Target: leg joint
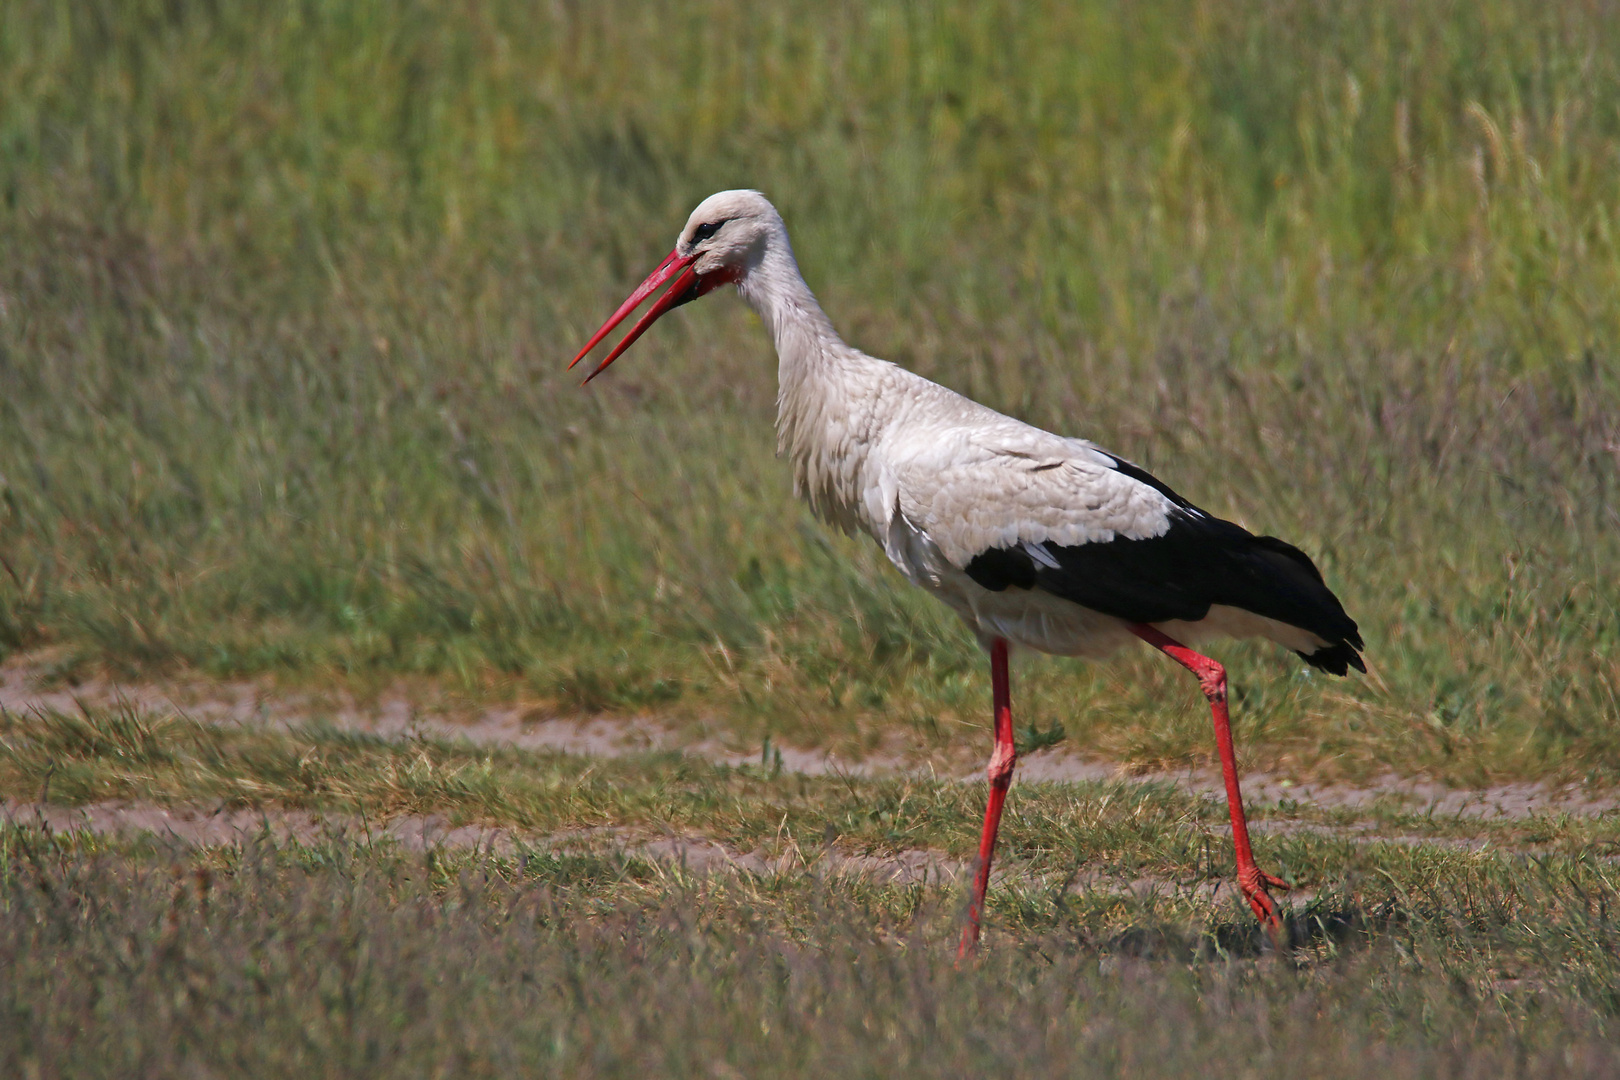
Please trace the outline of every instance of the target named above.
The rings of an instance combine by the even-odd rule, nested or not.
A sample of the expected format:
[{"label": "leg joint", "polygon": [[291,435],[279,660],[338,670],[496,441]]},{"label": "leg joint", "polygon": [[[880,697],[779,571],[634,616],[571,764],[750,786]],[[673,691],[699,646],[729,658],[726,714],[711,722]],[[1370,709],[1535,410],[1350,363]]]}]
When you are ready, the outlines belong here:
[{"label": "leg joint", "polygon": [[1207,657],[1198,656],[1199,663],[1190,665],[1199,680],[1201,688],[1206,697],[1213,702],[1224,702],[1227,697],[1227,681],[1225,669],[1219,662]]},{"label": "leg joint", "polygon": [[1129,624],[1128,629],[1149,644],[1165,653],[1196,676],[1205,695],[1211,702],[1224,702],[1226,698],[1226,675],[1224,667],[1220,663],[1189,648],[1150,625],[1144,624]]},{"label": "leg joint", "polygon": [[992,784],[1008,782],[1014,770],[1016,759],[1016,750],[1013,744],[998,741],[993,752],[988,768],[988,777]]}]

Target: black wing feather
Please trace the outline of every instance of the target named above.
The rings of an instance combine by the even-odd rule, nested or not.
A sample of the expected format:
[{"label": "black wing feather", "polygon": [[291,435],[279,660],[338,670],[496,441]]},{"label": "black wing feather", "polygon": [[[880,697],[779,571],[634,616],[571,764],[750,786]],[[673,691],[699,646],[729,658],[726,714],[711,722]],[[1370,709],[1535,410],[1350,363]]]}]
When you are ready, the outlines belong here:
[{"label": "black wing feather", "polygon": [[1088,608],[1132,622],[1196,621],[1206,617],[1213,604],[1235,607],[1309,631],[1329,643],[1312,654],[1300,654],[1308,663],[1335,674],[1345,674],[1350,667],[1365,671],[1359,652],[1364,646],[1357,628],[1308,555],[1277,537],[1255,536],[1240,526],[1201,511],[1140,468],[1115,459],[1121,472],[1162,492],[1175,504],[1166,534],[1148,539],[1121,539],[1070,546],[1042,545],[1057,568],[1046,565],[1020,547],[995,548],[979,553],[964,570],[985,589],[1038,588]]}]

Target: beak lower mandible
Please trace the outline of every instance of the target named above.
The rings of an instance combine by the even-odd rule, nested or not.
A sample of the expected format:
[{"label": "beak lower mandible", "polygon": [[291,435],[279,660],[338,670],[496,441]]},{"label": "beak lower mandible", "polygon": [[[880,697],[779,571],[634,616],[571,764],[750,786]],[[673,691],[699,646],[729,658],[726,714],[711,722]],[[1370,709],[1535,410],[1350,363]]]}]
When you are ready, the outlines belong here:
[{"label": "beak lower mandible", "polygon": [[[669,254],[593,335],[568,366],[571,371],[581,360],[650,295],[668,281],[689,268],[694,257],[681,255],[677,249]],[[660,315],[674,306],[673,302],[667,303],[671,294],[667,292],[586,381],[592,378],[628,347]],[[687,281],[683,288],[672,289],[670,293],[677,293],[691,286]]]}]

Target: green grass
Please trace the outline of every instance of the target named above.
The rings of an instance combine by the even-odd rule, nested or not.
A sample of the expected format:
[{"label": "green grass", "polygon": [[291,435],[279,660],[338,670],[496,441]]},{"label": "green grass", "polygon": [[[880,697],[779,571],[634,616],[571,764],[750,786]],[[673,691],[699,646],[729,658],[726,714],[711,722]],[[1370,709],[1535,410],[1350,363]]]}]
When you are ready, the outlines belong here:
[{"label": "green grass", "polygon": [[[0,955],[6,966],[0,1058],[12,1075],[495,1076],[613,1076],[998,1075],[1205,1076],[1212,1058],[1260,1076],[1604,1076],[1614,1069],[1612,924],[1583,897],[1591,882],[1553,873],[1514,893],[1485,893],[1467,921],[1414,913],[1375,929],[1356,927],[1290,958],[1222,950],[1152,930],[1100,937],[1063,918],[960,972],[949,963],[949,920],[906,895],[853,899],[816,887],[755,886],[779,902],[794,900],[813,924],[850,926],[849,935],[829,944],[804,927],[757,915],[747,887],[715,880],[690,884],[657,901],[590,884],[576,868],[469,857],[429,865],[345,843],[286,849],[257,844],[219,859],[133,853],[74,837],[45,838],[8,827],[0,832],[8,869],[0,880]],[[1522,906],[1558,920],[1539,934],[1513,924]]]},{"label": "green grass", "polygon": [[[1610,1075],[1617,1015],[1615,818],[1440,819],[1382,806],[1356,813],[1282,805],[1261,810],[1258,856],[1315,894],[1297,903],[1286,944],[1268,942],[1228,890],[1211,897],[1212,880],[1231,875],[1222,806],[1161,785],[1020,785],[1010,805],[985,950],[964,968],[952,966],[960,887],[808,873],[825,851],[971,855],[983,785],[794,775],[762,767],[729,768],[665,754],[596,761],[425,739],[389,741],[318,727],[289,731],[210,727],[162,714],[94,710],[6,717],[0,741],[0,796],[75,804],[106,799],[198,807],[215,803],[325,814],[329,833],[279,844],[270,833],[213,848],[36,825],[24,810],[0,828],[0,1064],[7,1075],[590,1076],[1020,1075],[1204,1076],[1212,1059],[1264,1076]],[[409,850],[365,828],[411,812],[519,829],[516,848]],[[674,833],[774,856],[764,873],[698,873],[637,855],[634,838]]]},{"label": "green grass", "polygon": [[[7,716],[0,740],[0,793],[61,804],[120,803],[310,811],[325,816],[343,833],[408,815],[440,815],[451,824],[502,827],[539,849],[603,854],[656,837],[699,837],[786,867],[813,865],[826,855],[887,857],[919,849],[968,866],[976,853],[984,795],[983,786],[909,773],[881,778],[802,775],[762,766],[729,766],[671,753],[594,759],[425,738],[386,739],[319,725],[286,731],[198,724],[180,717],[127,710],[92,710],[80,715]],[[1178,919],[1250,926],[1228,889],[1213,906],[1205,888],[1234,877],[1225,804],[1160,783],[1021,783],[1002,827],[1001,865],[1011,871],[992,916],[1013,926],[1030,913],[1073,905],[1074,883],[1100,925],[1133,916],[1121,893],[1132,882],[1155,881]],[[1533,859],[1589,868],[1607,881],[1616,834],[1616,817],[1540,813],[1500,820],[1441,814],[1388,800],[1360,808],[1325,808],[1291,802],[1251,807],[1260,860],[1315,896],[1300,909],[1303,917],[1354,894],[1362,905],[1516,875]]]},{"label": "green grass", "polygon": [[[1230,647],[1245,762],[1309,773],[1425,772],[1455,780],[1612,777],[1620,766],[1619,290],[1620,29],[1597,8],[1500,0],[1462,5],[1279,3],[1240,13],[1189,3],[814,5],[428,3],[18,3],[0,10],[0,652],[50,648],[58,674],[196,672],[365,689],[421,677],[475,699],[522,699],[559,713],[646,712],[762,738],[860,751],[892,739],[926,749],[987,742],[985,666],[963,629],[904,584],[869,544],[830,535],[793,502],[772,446],[773,365],[764,333],[737,302],[720,296],[680,313],[586,393],[561,371],[574,348],[668,246],[691,204],[722,186],[759,186],[782,206],[810,280],[849,339],[1033,422],[1092,438],[1141,462],[1207,507],[1312,551],[1366,633],[1372,676],[1332,684],[1268,649]],[[1204,759],[1208,725],[1189,680],[1146,654],[1101,670],[1058,661],[1019,671],[1020,724],[1066,729],[1069,747],[1153,766]]]}]

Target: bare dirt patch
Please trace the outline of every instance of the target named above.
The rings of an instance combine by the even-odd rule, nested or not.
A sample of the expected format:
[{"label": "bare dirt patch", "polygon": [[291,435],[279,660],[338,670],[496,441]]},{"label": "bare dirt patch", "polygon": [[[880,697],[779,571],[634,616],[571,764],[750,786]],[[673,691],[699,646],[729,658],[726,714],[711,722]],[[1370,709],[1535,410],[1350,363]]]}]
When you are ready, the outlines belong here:
[{"label": "bare dirt patch", "polygon": [[[19,715],[41,710],[67,712],[124,705],[148,711],[176,711],[201,722],[295,728],[315,721],[393,739],[420,736],[599,757],[662,751],[683,753],[718,763],[737,765],[760,761],[759,755],[739,753],[714,739],[695,739],[648,716],[560,717],[540,714],[523,702],[473,708],[395,688],[363,701],[346,692],[286,693],[249,681],[182,680],[130,683],[96,677],[68,686],[52,685],[43,657],[15,657],[0,666],[0,709]],[[1379,805],[1438,816],[1497,820],[1561,813],[1582,818],[1620,812],[1620,793],[1572,785],[1519,782],[1474,789],[1456,788],[1430,780],[1389,774],[1363,785],[1295,781],[1282,775],[1251,771],[1242,777],[1246,801],[1255,806],[1298,804],[1326,808],[1363,809]],[[1118,763],[1082,757],[1059,748],[1028,756],[1019,762],[1018,775],[1025,782],[1112,781],[1167,784],[1215,798],[1225,798],[1220,774],[1208,769],[1140,773]],[[918,764],[898,754],[876,753],[852,761],[820,750],[780,746],[771,751],[785,771],[809,775],[880,775],[916,769]],[[946,774],[968,782],[980,779],[979,770],[962,770],[952,764]]]},{"label": "bare dirt patch", "polygon": [[397,845],[404,850],[469,849],[507,856],[541,851],[590,852],[644,860],[669,869],[694,873],[743,872],[762,876],[805,871],[819,877],[862,878],[881,884],[950,884],[964,879],[970,868],[927,850],[907,850],[891,856],[851,855],[829,848],[805,850],[791,843],[775,858],[760,850],[741,852],[703,836],[648,835],[631,829],[607,828],[540,834],[507,828],[456,824],[439,815],[401,815],[380,823],[349,814],[316,813],[293,809],[248,809],[107,801],[74,807],[16,800],[4,804],[3,819],[12,824],[60,833],[82,830],[103,836],[145,837],[189,847],[229,846],[257,842],[312,844],[333,839]]},{"label": "bare dirt patch", "polygon": [[[756,754],[739,753],[712,739],[695,739],[648,716],[596,716],[562,717],[544,714],[524,702],[474,707],[393,688],[363,701],[347,691],[288,693],[251,681],[216,681],[196,679],[132,683],[96,676],[68,685],[56,685],[40,657],[15,657],[0,665],[0,709],[19,715],[37,711],[76,713],[85,708],[131,707],[143,711],[178,712],[203,723],[252,725],[288,729],[318,721],[342,729],[389,737],[422,736],[600,757],[663,751],[687,753],[719,763],[738,765],[759,760]],[[862,775],[895,770],[905,765],[898,756],[871,755],[854,762],[823,751],[773,745],[772,759],[779,757],[783,770],[810,775],[845,773]]]},{"label": "bare dirt patch", "polygon": [[220,807],[172,806],[107,801],[72,807],[54,804],[7,802],[4,813],[6,821],[24,826],[33,825],[59,832],[82,830],[104,835],[147,836],[191,846],[233,845],[267,838],[277,843],[309,844],[332,838],[360,838],[376,841],[392,841],[411,851],[443,846],[512,851],[518,836],[510,830],[472,826],[455,826],[437,815],[406,815],[384,822],[369,822],[358,816],[318,813],[282,808],[259,810]]}]

